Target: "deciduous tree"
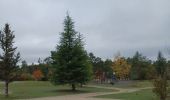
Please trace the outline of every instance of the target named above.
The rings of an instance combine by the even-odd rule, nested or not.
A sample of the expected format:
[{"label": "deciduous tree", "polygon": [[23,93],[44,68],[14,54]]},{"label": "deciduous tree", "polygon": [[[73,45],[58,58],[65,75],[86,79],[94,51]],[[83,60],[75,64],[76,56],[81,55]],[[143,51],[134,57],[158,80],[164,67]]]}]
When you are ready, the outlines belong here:
[{"label": "deciduous tree", "polygon": [[157,71],[156,76],[153,82],[154,89],[153,90],[154,93],[158,95],[157,96],[161,99],[159,100],[166,100],[167,95],[168,91],[168,84],[167,77],[168,79],[167,72],[167,64],[166,60],[163,56],[161,52],[159,52],[158,55],[157,60],[155,66],[156,64],[156,69]]},{"label": "deciduous tree", "polygon": [[34,70],[33,75],[34,79],[39,81],[40,80],[44,77],[42,71],[41,70],[37,68],[38,69]]},{"label": "deciduous tree", "polygon": [[130,69],[131,67],[127,62],[125,58],[118,56],[116,57],[115,58],[113,63],[113,67],[112,67],[115,74],[118,79],[129,79]]}]

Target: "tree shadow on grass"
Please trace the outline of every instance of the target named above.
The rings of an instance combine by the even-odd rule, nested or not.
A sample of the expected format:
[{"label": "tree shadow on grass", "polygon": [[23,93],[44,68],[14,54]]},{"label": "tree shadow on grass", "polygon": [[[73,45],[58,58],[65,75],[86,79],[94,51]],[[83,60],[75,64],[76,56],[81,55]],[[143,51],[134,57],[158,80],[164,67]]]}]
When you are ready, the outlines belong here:
[{"label": "tree shadow on grass", "polygon": [[56,90],[49,91],[51,92],[62,93],[88,93],[90,91],[84,90],[75,90],[75,91],[68,89],[60,89]]}]

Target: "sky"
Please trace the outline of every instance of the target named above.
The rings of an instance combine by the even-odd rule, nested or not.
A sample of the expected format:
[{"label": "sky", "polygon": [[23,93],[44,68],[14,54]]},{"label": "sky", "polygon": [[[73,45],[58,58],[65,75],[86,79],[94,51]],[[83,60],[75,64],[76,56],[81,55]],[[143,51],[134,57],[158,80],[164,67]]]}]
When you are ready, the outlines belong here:
[{"label": "sky", "polygon": [[169,58],[170,52],[170,0],[0,0],[0,29],[2,30],[5,23],[9,23],[16,37],[15,40],[15,44],[18,48],[17,49],[21,54],[21,58],[29,63],[36,63],[39,58],[43,59],[50,56],[50,51],[55,50],[56,46],[59,42],[60,34],[63,30],[63,21],[66,15],[67,10],[75,23],[75,30],[83,34],[85,45],[85,49],[89,52],[93,52],[95,56],[101,57],[103,59],[113,59],[116,54],[120,52],[122,56],[131,57],[138,51],[148,58],[153,60],[156,59],[158,51],[162,51],[165,57]]}]

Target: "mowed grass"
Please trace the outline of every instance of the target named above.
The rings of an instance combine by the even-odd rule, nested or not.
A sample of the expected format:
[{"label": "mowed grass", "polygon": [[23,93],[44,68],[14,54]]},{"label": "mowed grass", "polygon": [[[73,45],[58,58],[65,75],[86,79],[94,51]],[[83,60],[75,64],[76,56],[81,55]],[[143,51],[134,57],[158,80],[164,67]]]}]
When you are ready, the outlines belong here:
[{"label": "mowed grass", "polygon": [[136,81],[132,81],[126,82],[127,81],[123,82],[119,82],[114,85],[114,87],[125,88],[142,88],[149,87],[153,87],[152,81],[148,80],[140,80],[138,81],[137,79]]},{"label": "mowed grass", "polygon": [[10,96],[7,98],[6,99],[2,93],[4,89],[4,84],[2,83],[0,83],[0,100],[6,100],[21,99],[36,98],[40,97],[57,96],[64,95],[75,94],[84,93],[101,92],[110,92],[114,90],[108,89],[99,88],[89,87],[77,88],[77,91],[73,92],[72,90],[71,92],[71,87],[69,85],[65,85],[55,86],[53,85],[49,82],[33,81],[25,81],[23,82],[14,82],[9,85],[9,88]]},{"label": "mowed grass", "polygon": [[159,100],[155,94],[153,93],[151,89],[144,89],[142,90],[130,93],[126,93],[114,94],[105,95],[97,96],[97,98],[104,98],[115,99],[130,100]]},{"label": "mowed grass", "polygon": [[135,81],[121,81],[115,82],[115,84],[114,85],[108,84],[102,84],[98,83],[100,84],[92,83],[91,84],[91,85],[95,85],[109,87],[123,88],[142,88],[149,87],[153,87],[152,82],[153,81],[147,80],[139,80],[141,81],[137,80]]}]

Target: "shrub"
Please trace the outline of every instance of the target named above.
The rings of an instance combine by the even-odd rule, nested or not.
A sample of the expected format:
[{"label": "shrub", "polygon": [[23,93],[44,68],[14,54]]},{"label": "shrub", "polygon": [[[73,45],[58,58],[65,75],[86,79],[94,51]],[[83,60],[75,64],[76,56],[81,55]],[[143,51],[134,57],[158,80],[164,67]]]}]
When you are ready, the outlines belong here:
[{"label": "shrub", "polygon": [[37,69],[33,72],[33,78],[38,81],[42,80],[42,79],[44,76],[41,70]]}]

